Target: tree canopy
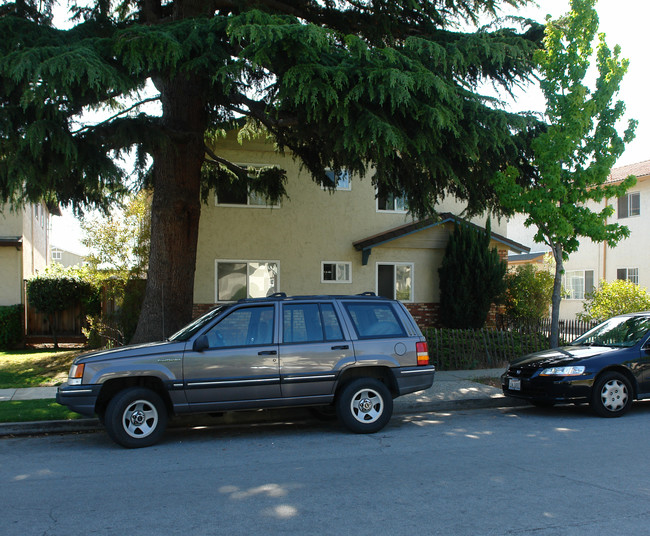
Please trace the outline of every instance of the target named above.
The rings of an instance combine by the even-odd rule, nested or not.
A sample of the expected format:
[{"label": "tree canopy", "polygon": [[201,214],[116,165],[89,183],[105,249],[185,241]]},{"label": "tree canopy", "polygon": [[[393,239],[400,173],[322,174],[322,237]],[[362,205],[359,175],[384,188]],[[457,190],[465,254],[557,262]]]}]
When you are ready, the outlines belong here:
[{"label": "tree canopy", "polygon": [[557,345],[563,262],[578,249],[580,237],[587,237],[596,242],[606,241],[612,246],[630,233],[626,227],[608,221],[614,210],[611,204],[601,202],[619,197],[636,181],[632,176],[619,183],[607,182],[611,169],[624,149],[625,143],[633,139],[636,122],[631,119],[622,135],[616,129],[625,112],[624,102],[615,99],[622,79],[627,70],[628,61],[620,57],[620,46],[610,50],[603,34],[599,34],[596,54],[597,78],[592,89],[587,84],[586,79],[599,22],[594,7],[596,0],[571,0],[571,11],[563,18],[547,21],[543,48],[534,53],[541,77],[540,83],[546,102],[547,129],[532,141],[532,161],[536,174],[530,182],[520,182],[520,172],[514,168],[496,174],[495,186],[505,210],[526,214],[525,225],[537,227],[535,241],[546,244],[551,248],[556,264],[552,309],[551,345]]},{"label": "tree canopy", "polygon": [[[241,181],[274,200],[284,195],[285,170],[266,168],[253,181],[243,168],[215,153],[210,140],[235,127],[244,135],[264,135],[303,164],[317,182],[327,184],[326,169],[345,169],[362,176],[367,174],[387,192],[405,196],[415,216],[432,213],[436,202],[449,194],[467,202],[470,214],[499,209],[499,200],[490,182],[495,172],[511,165],[523,179],[531,173],[525,156],[537,123],[529,117],[506,113],[477,91],[478,83],[489,81],[507,90],[529,78],[533,68],[532,57],[542,38],[541,26],[527,20],[512,29],[500,25],[476,28],[480,17],[496,18],[500,4],[523,6],[528,0],[369,1],[321,0],[127,0],[117,3],[99,0],[72,8],[76,23],[64,30],[51,27],[51,12],[57,1],[17,0],[0,8],[0,198],[18,203],[39,198],[77,208],[106,207],[125,192],[127,173],[117,163],[135,147],[140,181],[153,188],[151,252],[145,303],[136,339],[145,340],[165,336],[190,319],[200,204],[219,183]],[[103,111],[102,119],[90,120],[89,112]]]}]

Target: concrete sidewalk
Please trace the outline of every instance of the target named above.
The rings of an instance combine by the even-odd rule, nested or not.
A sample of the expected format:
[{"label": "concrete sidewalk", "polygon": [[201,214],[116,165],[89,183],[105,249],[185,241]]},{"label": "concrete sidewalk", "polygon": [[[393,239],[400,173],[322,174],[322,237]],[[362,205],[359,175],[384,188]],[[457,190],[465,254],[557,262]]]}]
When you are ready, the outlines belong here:
[{"label": "concrete sidewalk", "polygon": [[[403,396],[394,400],[394,414],[398,415],[496,407],[521,406],[526,402],[504,397],[500,389],[472,381],[477,378],[497,378],[504,372],[504,368],[463,371],[437,371],[433,385],[430,389]],[[22,423],[0,423],[0,436],[13,435],[33,435],[43,433],[54,433],[88,431],[102,428],[98,420],[85,418],[76,420],[62,421],[45,421]],[[14,400],[54,399],[57,387],[42,387],[22,389],[0,389],[0,401]],[[236,418],[225,419],[228,423],[260,421],[260,412],[240,412]],[[268,410],[269,417],[274,420],[282,419],[277,415],[284,410]],[[171,420],[182,427],[184,421],[189,423],[190,417]],[[215,425],[220,423],[215,420]]]}]

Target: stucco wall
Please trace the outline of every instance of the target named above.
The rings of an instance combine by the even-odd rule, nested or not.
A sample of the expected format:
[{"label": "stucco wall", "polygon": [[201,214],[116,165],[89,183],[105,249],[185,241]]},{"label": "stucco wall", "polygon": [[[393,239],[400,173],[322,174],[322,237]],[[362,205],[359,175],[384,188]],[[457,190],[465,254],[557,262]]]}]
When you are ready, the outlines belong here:
[{"label": "stucco wall", "polygon": [[[276,261],[280,263],[280,290],[289,294],[350,294],[376,290],[376,266],[378,262],[414,262],[414,302],[433,302],[438,300],[437,270],[444,251],[431,249],[434,240],[443,248],[449,231],[443,228],[419,233],[373,248],[367,265],[362,266],[361,252],[354,250],[353,242],[411,222],[412,218],[408,214],[377,211],[375,189],[369,176],[362,179],[354,176],[350,191],[341,190],[331,193],[314,183],[307,171],[300,171],[298,162],[274,153],[271,146],[261,143],[248,143],[243,147],[230,138],[220,143],[217,153],[235,162],[250,165],[278,165],[287,170],[288,180],[286,187],[289,198],[282,201],[280,207],[272,208],[217,206],[213,196],[208,206],[203,206],[201,214],[194,298],[195,303],[212,303],[216,302],[215,261]],[[352,283],[321,283],[321,265],[322,261],[351,263]],[[449,199],[439,206],[439,211],[459,213],[463,208],[454,200]],[[494,221],[493,232],[506,234],[505,222]],[[485,225],[485,219],[477,218],[474,223]]]},{"label": "stucco wall", "polygon": [[21,265],[22,252],[14,247],[0,247],[0,273],[3,275],[0,278],[0,306],[14,305],[21,303],[21,292],[22,286]]}]

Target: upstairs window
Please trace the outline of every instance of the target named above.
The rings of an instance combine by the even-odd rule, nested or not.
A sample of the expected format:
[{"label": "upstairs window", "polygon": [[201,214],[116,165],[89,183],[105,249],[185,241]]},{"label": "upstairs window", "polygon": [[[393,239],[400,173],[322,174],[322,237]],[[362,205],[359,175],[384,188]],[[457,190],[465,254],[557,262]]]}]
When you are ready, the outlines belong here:
[{"label": "upstairs window", "polygon": [[618,199],[618,218],[621,219],[640,215],[640,192],[635,192],[633,193],[629,193],[619,198]]},{"label": "upstairs window", "polygon": [[617,269],[617,280],[626,280],[638,285],[639,283],[639,268],[623,268],[621,269]]},{"label": "upstairs window", "polygon": [[385,187],[379,184],[377,192],[377,210],[384,212],[394,212],[405,213],[408,211],[408,207],[406,199],[404,196],[397,196],[387,191]]},{"label": "upstairs window", "polygon": [[[235,206],[264,207],[279,206],[269,204],[264,196],[249,189],[248,185],[238,182],[221,184],[217,187],[216,198],[216,204],[219,206]],[[253,170],[248,176],[253,177],[255,172]],[[241,167],[252,167],[242,164]]]},{"label": "upstairs window", "polygon": [[343,191],[351,191],[351,176],[349,170],[341,170],[337,175],[333,170],[329,170],[325,173],[330,184],[323,184],[323,189],[328,187]]}]

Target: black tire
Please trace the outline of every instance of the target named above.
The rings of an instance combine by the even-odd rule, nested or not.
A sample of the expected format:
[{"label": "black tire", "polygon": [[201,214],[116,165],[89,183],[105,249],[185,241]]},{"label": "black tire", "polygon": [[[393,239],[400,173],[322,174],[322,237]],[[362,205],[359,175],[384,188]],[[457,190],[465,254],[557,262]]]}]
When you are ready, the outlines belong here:
[{"label": "black tire", "polygon": [[607,372],[598,377],[592,388],[592,394],[590,403],[593,410],[596,414],[602,417],[619,417],[625,414],[631,407],[633,399],[633,391],[629,379],[620,373],[612,372]]},{"label": "black tire", "polygon": [[360,378],[352,381],[343,387],[336,400],[336,408],[339,419],[350,431],[357,433],[374,433],[382,429],[389,421],[392,415],[393,407],[393,401],[390,391],[381,381],[371,378]]},{"label": "black tire", "polygon": [[141,387],[132,387],[119,392],[110,400],[105,413],[105,426],[108,434],[116,443],[127,448],[138,448],[153,445],[161,438],[165,430],[168,419],[167,408],[159,395],[150,389]]}]

